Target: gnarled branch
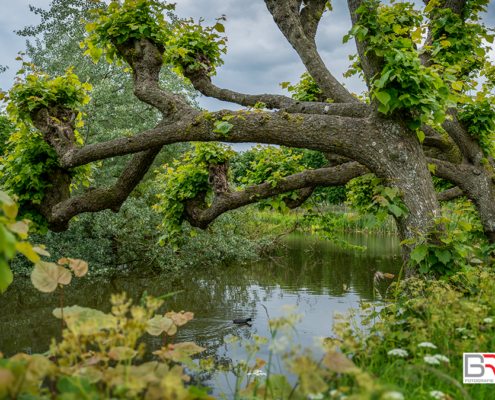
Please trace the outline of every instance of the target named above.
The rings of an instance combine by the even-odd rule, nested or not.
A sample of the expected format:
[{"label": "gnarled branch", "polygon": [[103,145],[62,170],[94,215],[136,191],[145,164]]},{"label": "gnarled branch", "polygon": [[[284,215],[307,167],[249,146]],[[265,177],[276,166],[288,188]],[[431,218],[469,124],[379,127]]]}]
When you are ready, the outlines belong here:
[{"label": "gnarled branch", "polygon": [[[212,204],[209,208],[205,202],[205,193],[201,194],[191,201],[187,202],[184,217],[192,226],[205,229],[219,216],[227,211],[236,209],[251,204],[255,203],[262,199],[266,199],[295,190],[303,189],[297,194],[302,196],[299,200],[301,205],[303,197],[308,196],[309,191],[316,185],[325,186],[336,186],[346,184],[349,180],[370,172],[367,168],[355,162],[354,162],[331,168],[322,168],[314,170],[308,170],[288,176],[278,182],[274,188],[271,182],[250,186],[241,191],[220,193],[216,194]],[[295,202],[292,206],[296,206]]]},{"label": "gnarled branch", "polygon": [[300,2],[296,0],[265,0],[266,5],[274,20],[281,31],[296,51],[312,77],[326,96],[338,103],[357,103],[360,101],[355,97],[346,89],[338,81],[329,71],[318,53],[312,32],[316,27],[308,29],[308,26],[306,22],[306,30],[303,25],[306,20],[306,15],[301,16],[299,13]]}]

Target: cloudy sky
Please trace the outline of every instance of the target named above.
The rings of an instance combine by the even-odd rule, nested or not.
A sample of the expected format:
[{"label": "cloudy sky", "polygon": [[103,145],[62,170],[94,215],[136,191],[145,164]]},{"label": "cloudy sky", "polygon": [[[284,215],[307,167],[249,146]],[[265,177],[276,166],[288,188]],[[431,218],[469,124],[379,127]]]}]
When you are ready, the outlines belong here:
[{"label": "cloudy sky", "polygon": [[[173,0],[177,3],[176,14],[180,17],[204,18],[207,25],[215,24],[215,19],[223,14],[228,17],[225,26],[228,39],[228,52],[224,58],[225,64],[219,69],[213,81],[217,86],[248,94],[273,93],[287,94],[278,84],[282,82],[297,82],[305,68],[295,52],[278,29],[262,0]],[[357,79],[345,79],[342,75],[347,69],[350,63],[348,56],[356,52],[354,42],[342,45],[342,39],[351,27],[350,18],[345,0],[333,0],[334,12],[326,13],[320,24],[316,38],[318,49],[329,70],[354,93],[360,93],[365,89],[364,84]],[[0,65],[7,65],[11,68],[0,76],[0,88],[6,90],[12,85],[14,74],[18,68],[14,60],[18,51],[25,49],[25,38],[16,36],[13,31],[39,22],[39,18],[29,11],[28,4],[48,8],[50,0],[0,0]],[[241,108],[233,104],[203,97],[200,102],[202,107],[212,111],[225,108],[236,109]],[[495,23],[495,5],[490,5],[488,14],[483,17],[487,25],[493,27]],[[423,1],[416,0],[417,4]]]}]

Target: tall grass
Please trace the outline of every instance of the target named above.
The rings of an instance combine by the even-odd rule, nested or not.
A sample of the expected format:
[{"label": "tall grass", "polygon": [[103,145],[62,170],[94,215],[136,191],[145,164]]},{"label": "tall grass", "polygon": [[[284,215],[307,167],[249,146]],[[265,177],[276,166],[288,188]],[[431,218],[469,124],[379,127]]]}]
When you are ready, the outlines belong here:
[{"label": "tall grass", "polygon": [[[397,234],[397,228],[395,222],[391,216],[387,217],[383,223],[371,229],[366,227],[363,219],[353,219],[357,214],[353,213],[347,206],[328,206],[321,209],[322,212],[330,212],[334,213],[335,228],[340,232],[351,233],[355,232],[359,233],[374,234]],[[296,212],[292,211],[287,214],[283,214],[273,211],[263,211],[255,214],[255,218],[262,223],[270,225],[277,231],[281,231],[288,230],[298,222],[305,227],[309,227],[309,224],[305,222],[304,217],[305,212]]]}]

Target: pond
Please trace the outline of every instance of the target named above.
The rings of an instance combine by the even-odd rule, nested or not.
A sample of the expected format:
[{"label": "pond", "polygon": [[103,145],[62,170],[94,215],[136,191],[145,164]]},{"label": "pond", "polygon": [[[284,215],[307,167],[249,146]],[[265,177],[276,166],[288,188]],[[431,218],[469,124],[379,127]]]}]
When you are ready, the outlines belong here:
[{"label": "pond", "polygon": [[[298,327],[298,339],[303,346],[313,347],[315,337],[327,337],[331,335],[335,312],[341,313],[352,307],[356,308],[359,300],[373,300],[373,278],[376,271],[398,275],[402,264],[398,237],[352,234],[345,236],[350,243],[368,247],[366,251],[345,250],[329,242],[311,237],[307,239],[299,234],[291,234],[284,242],[286,246],[260,261],[249,265],[198,270],[178,277],[165,273],[143,277],[127,276],[108,278],[76,278],[64,291],[64,306],[77,305],[110,312],[110,294],[125,292],[137,304],[145,291],[152,297],[183,290],[180,294],[167,298],[159,313],[184,310],[194,312],[194,319],[179,329],[175,342],[190,341],[208,349],[198,357],[214,357],[217,363],[227,366],[232,363],[233,355],[231,348],[223,340],[233,334],[246,341],[254,334],[269,337],[268,319],[285,314],[279,309],[285,305],[294,305],[305,315]],[[59,307],[59,293],[43,294],[34,289],[28,279],[17,279],[4,295],[0,295],[0,350],[6,358],[20,352],[31,354],[48,351],[51,338],[60,336],[60,320],[52,316],[52,309]],[[163,337],[144,336],[148,351],[146,361],[154,357],[151,352],[160,348]],[[252,318],[252,325],[234,325],[232,320],[238,318]],[[391,281],[385,278],[376,287],[383,295]],[[264,346],[258,356],[266,360],[269,350]],[[201,376],[203,383],[210,385],[210,376]],[[244,358],[242,352],[237,354],[238,359]]]}]

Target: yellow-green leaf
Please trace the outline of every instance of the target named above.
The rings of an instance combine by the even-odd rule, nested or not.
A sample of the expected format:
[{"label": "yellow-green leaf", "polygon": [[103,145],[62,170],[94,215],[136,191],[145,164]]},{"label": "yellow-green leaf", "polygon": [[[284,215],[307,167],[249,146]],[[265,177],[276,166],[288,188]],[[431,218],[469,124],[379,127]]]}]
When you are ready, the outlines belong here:
[{"label": "yellow-green leaf", "polygon": [[71,281],[72,276],[69,270],[54,263],[39,261],[37,261],[31,275],[31,280],[35,288],[43,292],[53,292],[59,284],[68,285]]},{"label": "yellow-green leaf", "polygon": [[18,234],[21,238],[26,239],[28,235],[29,228],[27,224],[22,221],[18,221],[13,224],[7,226],[7,227],[10,231]]},{"label": "yellow-green leaf", "polygon": [[32,262],[36,263],[40,258],[38,254],[34,251],[32,245],[28,242],[17,242],[15,246],[17,251],[23,254]]},{"label": "yellow-green leaf", "polygon": [[12,282],[13,280],[13,275],[11,270],[7,262],[2,258],[0,258],[0,290],[3,294],[5,291]]}]

